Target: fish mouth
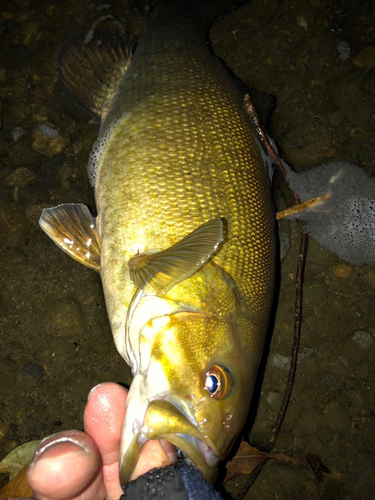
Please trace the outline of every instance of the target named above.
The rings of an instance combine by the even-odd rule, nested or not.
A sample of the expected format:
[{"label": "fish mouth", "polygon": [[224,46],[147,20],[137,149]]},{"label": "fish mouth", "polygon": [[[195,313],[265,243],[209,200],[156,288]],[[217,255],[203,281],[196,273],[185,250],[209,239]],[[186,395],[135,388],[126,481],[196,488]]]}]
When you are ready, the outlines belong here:
[{"label": "fish mouth", "polygon": [[154,400],[149,403],[144,418],[142,425],[133,423],[133,433],[131,442],[127,443],[122,442],[121,446],[120,463],[120,481],[123,488],[129,481],[137,463],[142,447],[148,440],[161,439],[165,440],[174,445],[177,449],[182,451],[186,456],[201,472],[206,481],[213,482],[217,475],[217,467],[220,460],[215,453],[207,437],[203,436],[201,432],[194,423],[189,415],[184,411],[171,402],[163,400]]},{"label": "fish mouth", "polygon": [[[192,435],[186,434],[175,434],[180,439],[182,439],[183,444],[188,443],[195,449],[199,450],[203,458],[209,467],[215,468],[219,465],[219,460],[216,456],[212,448],[203,440]],[[181,447],[180,450],[184,451]]]}]

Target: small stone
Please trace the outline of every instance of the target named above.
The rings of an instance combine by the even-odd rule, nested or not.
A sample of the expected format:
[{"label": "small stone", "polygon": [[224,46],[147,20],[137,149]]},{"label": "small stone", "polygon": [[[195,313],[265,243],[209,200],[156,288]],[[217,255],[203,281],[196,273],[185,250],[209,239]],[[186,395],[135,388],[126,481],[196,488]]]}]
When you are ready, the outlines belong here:
[{"label": "small stone", "polygon": [[16,142],[23,138],[26,134],[26,132],[24,128],[19,126],[18,127],[14,127],[11,131],[11,136],[14,142]]},{"label": "small stone", "polygon": [[291,358],[290,356],[284,356],[276,352],[274,353],[270,353],[268,361],[271,365],[275,367],[283,370],[287,370],[290,366]]},{"label": "small stone", "polygon": [[18,410],[15,416],[15,422],[17,425],[21,425],[25,423],[26,419],[26,415],[25,411],[21,410]]},{"label": "small stone", "polygon": [[350,277],[352,273],[352,268],[346,264],[340,264],[336,266],[335,266],[333,270],[336,277],[343,279],[346,279]]},{"label": "small stone", "polygon": [[9,187],[15,188],[13,197],[14,201],[18,199],[18,191],[20,187],[27,185],[33,181],[36,177],[36,174],[25,167],[20,167],[9,174],[3,182]]},{"label": "small stone", "polygon": [[21,373],[22,379],[26,386],[31,387],[36,385],[43,378],[44,372],[43,368],[39,365],[32,363],[26,363],[22,368]]},{"label": "small stone", "polygon": [[330,146],[327,150],[325,154],[326,158],[331,158],[337,154],[337,150],[334,147]]},{"label": "small stone", "polygon": [[274,391],[271,391],[266,394],[265,399],[270,407],[278,407],[281,399],[280,394]]},{"label": "small stone", "polygon": [[353,63],[358,67],[362,68],[366,68],[370,66],[373,61],[375,57],[375,47],[369,46],[365,48],[360,52],[353,58]]},{"label": "small stone", "polygon": [[35,126],[32,133],[32,137],[34,141],[32,145],[33,150],[46,157],[51,158],[63,152],[68,146],[70,142],[70,136],[66,132],[62,132],[58,127],[48,122],[44,122]]},{"label": "small stone", "polygon": [[357,330],[353,335],[352,340],[358,344],[360,348],[364,348],[362,349],[368,348],[373,344],[374,340],[374,339],[371,333],[367,331],[361,330]]},{"label": "small stone", "polygon": [[330,122],[332,126],[337,127],[343,123],[345,119],[345,111],[341,110],[334,110],[336,111],[327,112],[327,117]]},{"label": "small stone", "polygon": [[351,52],[349,44],[345,41],[344,40],[340,40],[337,44],[337,48],[338,56],[340,61],[346,61],[350,58],[350,54]]}]

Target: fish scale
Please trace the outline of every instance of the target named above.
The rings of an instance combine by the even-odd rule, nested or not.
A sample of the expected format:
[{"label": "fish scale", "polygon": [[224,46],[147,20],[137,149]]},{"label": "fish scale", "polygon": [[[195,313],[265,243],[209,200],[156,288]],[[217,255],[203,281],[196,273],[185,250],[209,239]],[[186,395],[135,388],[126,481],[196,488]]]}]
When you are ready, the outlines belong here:
[{"label": "fish scale", "polygon": [[[223,68],[210,62],[211,56],[206,46],[202,44],[201,50],[186,48],[184,54],[175,60],[170,42],[165,51],[156,50],[154,55],[150,47],[146,62],[135,56],[121,86],[121,93],[132,95],[134,90],[133,75],[143,75],[147,85],[140,84],[133,101],[129,106],[122,102],[121,113],[131,113],[131,118],[127,115],[123,127],[119,124],[117,132],[122,138],[122,146],[114,137],[109,145],[98,172],[100,191],[97,195],[98,212],[102,204],[127,205],[122,215],[127,221],[125,231],[118,227],[119,221],[108,212],[108,222],[101,216],[101,227],[106,227],[111,234],[120,230],[127,240],[125,246],[133,250],[118,259],[130,260],[134,251],[131,221],[141,221],[148,226],[146,240],[149,246],[141,251],[166,248],[176,242],[176,235],[186,235],[204,222],[220,215],[228,219],[229,243],[215,259],[238,282],[244,298],[259,315],[264,311],[264,302],[269,302],[266,289],[261,284],[272,266],[272,250],[260,242],[264,235],[270,240],[273,226],[265,172],[259,167],[262,163],[249,121],[243,108],[242,96]],[[128,301],[134,293],[134,286],[129,282]],[[147,192],[147,197],[141,196],[140,206],[135,202],[142,192]],[[127,166],[119,176],[117,171],[119,164]],[[157,59],[157,68],[148,61]],[[141,136],[136,136],[138,129],[142,131]],[[114,192],[114,185],[120,188]],[[159,74],[164,75],[160,82]]]}]

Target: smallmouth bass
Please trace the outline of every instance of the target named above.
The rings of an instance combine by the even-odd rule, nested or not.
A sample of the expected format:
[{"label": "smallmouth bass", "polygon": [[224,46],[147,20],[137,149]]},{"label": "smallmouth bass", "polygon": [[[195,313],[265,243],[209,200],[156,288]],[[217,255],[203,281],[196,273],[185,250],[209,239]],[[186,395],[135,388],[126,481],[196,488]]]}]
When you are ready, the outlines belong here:
[{"label": "smallmouth bass", "polygon": [[157,3],[148,29],[132,56],[132,42],[129,37],[111,30],[92,31],[77,35],[63,45],[59,58],[60,75],[66,86],[86,108],[101,119],[100,131],[91,153],[88,168],[98,211],[96,219],[83,204],[66,204],[44,210],[40,220],[41,228],[69,255],[100,273],[110,322],[117,349],[131,368],[134,376],[129,392],[121,446],[120,479],[123,486],[129,480],[146,440],[163,438],[182,450],[211,482],[216,476],[218,463],[225,458],[245,422],[267,330],[274,285],[274,217],[266,172],[254,129],[244,108],[243,95],[218,59],[212,55],[206,42],[207,29],[215,18],[230,7],[232,2],[188,2],[176,6],[173,1]]}]

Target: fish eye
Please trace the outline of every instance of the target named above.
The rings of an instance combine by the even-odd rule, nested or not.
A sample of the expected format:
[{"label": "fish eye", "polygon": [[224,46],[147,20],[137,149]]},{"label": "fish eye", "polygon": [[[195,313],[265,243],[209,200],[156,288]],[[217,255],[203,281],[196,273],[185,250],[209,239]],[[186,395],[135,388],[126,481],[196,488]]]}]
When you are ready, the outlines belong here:
[{"label": "fish eye", "polygon": [[215,399],[222,399],[228,395],[231,389],[232,385],[232,379],[230,373],[223,367],[219,365],[214,365],[206,372],[205,385],[204,389]]}]

